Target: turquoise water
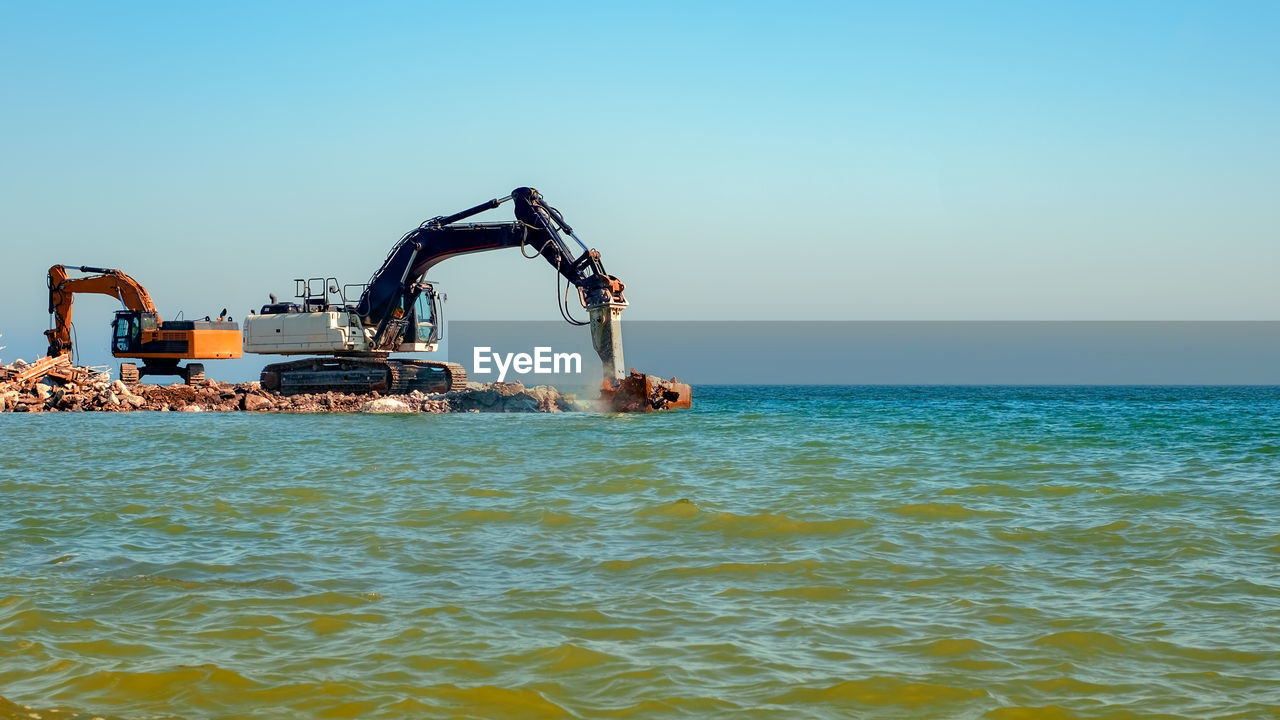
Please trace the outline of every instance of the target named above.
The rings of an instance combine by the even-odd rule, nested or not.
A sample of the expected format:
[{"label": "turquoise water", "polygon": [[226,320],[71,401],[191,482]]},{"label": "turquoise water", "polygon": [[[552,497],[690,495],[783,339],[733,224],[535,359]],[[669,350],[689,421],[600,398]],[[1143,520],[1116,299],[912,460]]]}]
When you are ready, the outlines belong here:
[{"label": "turquoise water", "polygon": [[619,417],[596,415],[294,416],[234,414],[0,415],[0,697],[0,717],[211,718],[352,717],[1243,718],[1280,716],[1280,388],[761,388],[699,387],[692,412]]}]

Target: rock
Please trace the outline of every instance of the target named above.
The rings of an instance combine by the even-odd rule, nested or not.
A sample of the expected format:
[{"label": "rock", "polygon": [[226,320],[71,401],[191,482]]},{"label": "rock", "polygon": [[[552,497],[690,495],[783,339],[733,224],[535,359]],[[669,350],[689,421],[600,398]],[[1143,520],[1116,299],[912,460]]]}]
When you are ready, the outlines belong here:
[{"label": "rock", "polygon": [[558,401],[562,397],[556,389],[550,386],[544,385],[540,385],[528,390],[527,393],[536,399],[538,403],[538,411],[543,412],[559,412],[562,410]]},{"label": "rock", "polygon": [[112,391],[118,396],[123,397],[127,397],[132,394],[127,387],[125,383],[119,380],[116,380],[110,384]]},{"label": "rock", "polygon": [[492,388],[500,394],[504,396],[511,396],[525,391],[525,387],[521,381],[513,381],[511,382],[496,382],[492,384]]},{"label": "rock", "polygon": [[52,389],[50,386],[43,383],[37,383],[35,388],[38,398],[43,401],[47,401],[52,395]]},{"label": "rock", "polygon": [[269,399],[260,395],[252,394],[245,394],[241,401],[241,408],[248,412],[270,409],[273,402]]},{"label": "rock", "polygon": [[203,410],[200,406],[196,405],[192,405],[188,404],[181,408],[181,412],[188,412],[192,413],[197,412],[203,412]]},{"label": "rock", "polygon": [[360,412],[365,413],[407,413],[412,412],[412,408],[408,404],[403,401],[393,397],[384,397],[364,403],[360,408]]},{"label": "rock", "polygon": [[114,392],[108,391],[106,396],[106,400],[107,404],[112,406],[120,404],[120,400]]},{"label": "rock", "polygon": [[469,388],[464,394],[468,407],[483,408],[492,408],[501,401],[502,396],[496,389],[490,388],[485,388],[473,390]]},{"label": "rock", "polygon": [[130,394],[125,396],[122,402],[136,409],[140,409],[146,405],[146,400],[143,398],[137,395]]},{"label": "rock", "polygon": [[465,390],[447,393],[440,398],[451,405],[450,411],[465,412],[473,411],[490,412],[554,412],[578,409],[571,396],[563,396],[552,386],[538,386],[528,389],[519,382],[472,386]]},{"label": "rock", "polygon": [[539,408],[539,399],[526,392],[523,392],[506,397],[503,403],[503,412],[538,412]]}]

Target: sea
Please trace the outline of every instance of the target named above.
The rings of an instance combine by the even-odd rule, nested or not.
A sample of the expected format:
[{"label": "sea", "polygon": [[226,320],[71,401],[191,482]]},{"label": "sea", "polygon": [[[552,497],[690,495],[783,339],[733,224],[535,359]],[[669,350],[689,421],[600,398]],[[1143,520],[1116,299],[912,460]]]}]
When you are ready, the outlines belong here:
[{"label": "sea", "polygon": [[1280,387],[1069,387],[697,386],[690,411],[626,416],[603,414],[310,415],[177,413],[0,415],[0,719],[398,718],[1276,718],[1280,708]]}]

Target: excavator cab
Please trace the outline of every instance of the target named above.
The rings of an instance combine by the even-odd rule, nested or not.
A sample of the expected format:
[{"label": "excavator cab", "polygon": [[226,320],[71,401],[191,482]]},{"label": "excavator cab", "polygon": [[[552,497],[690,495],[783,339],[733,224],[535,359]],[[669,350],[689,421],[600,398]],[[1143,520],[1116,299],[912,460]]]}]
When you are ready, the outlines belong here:
[{"label": "excavator cab", "polygon": [[413,332],[413,342],[421,344],[434,344],[439,342],[440,337],[439,328],[437,295],[432,287],[427,285],[413,304],[410,321]]},{"label": "excavator cab", "polygon": [[398,339],[392,347],[395,352],[431,352],[436,350],[441,337],[437,296],[431,285],[423,283],[414,287],[399,300],[383,328],[387,336]]},{"label": "excavator cab", "polygon": [[116,311],[112,326],[112,352],[113,356],[133,357],[142,350],[142,336],[143,330],[156,330],[159,324],[155,314],[140,311],[122,310]]}]

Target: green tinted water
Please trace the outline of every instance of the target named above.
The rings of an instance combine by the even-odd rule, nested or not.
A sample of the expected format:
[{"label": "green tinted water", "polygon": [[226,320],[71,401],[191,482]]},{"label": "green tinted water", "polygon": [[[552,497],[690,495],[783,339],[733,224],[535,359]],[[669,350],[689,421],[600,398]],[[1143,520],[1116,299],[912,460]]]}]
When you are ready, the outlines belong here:
[{"label": "green tinted water", "polygon": [[425,717],[900,717],[977,718],[1274,717],[1280,713],[1280,390],[1185,388],[699,388],[694,412],[647,416],[296,416],[177,414],[0,416],[0,697],[0,718]]}]

